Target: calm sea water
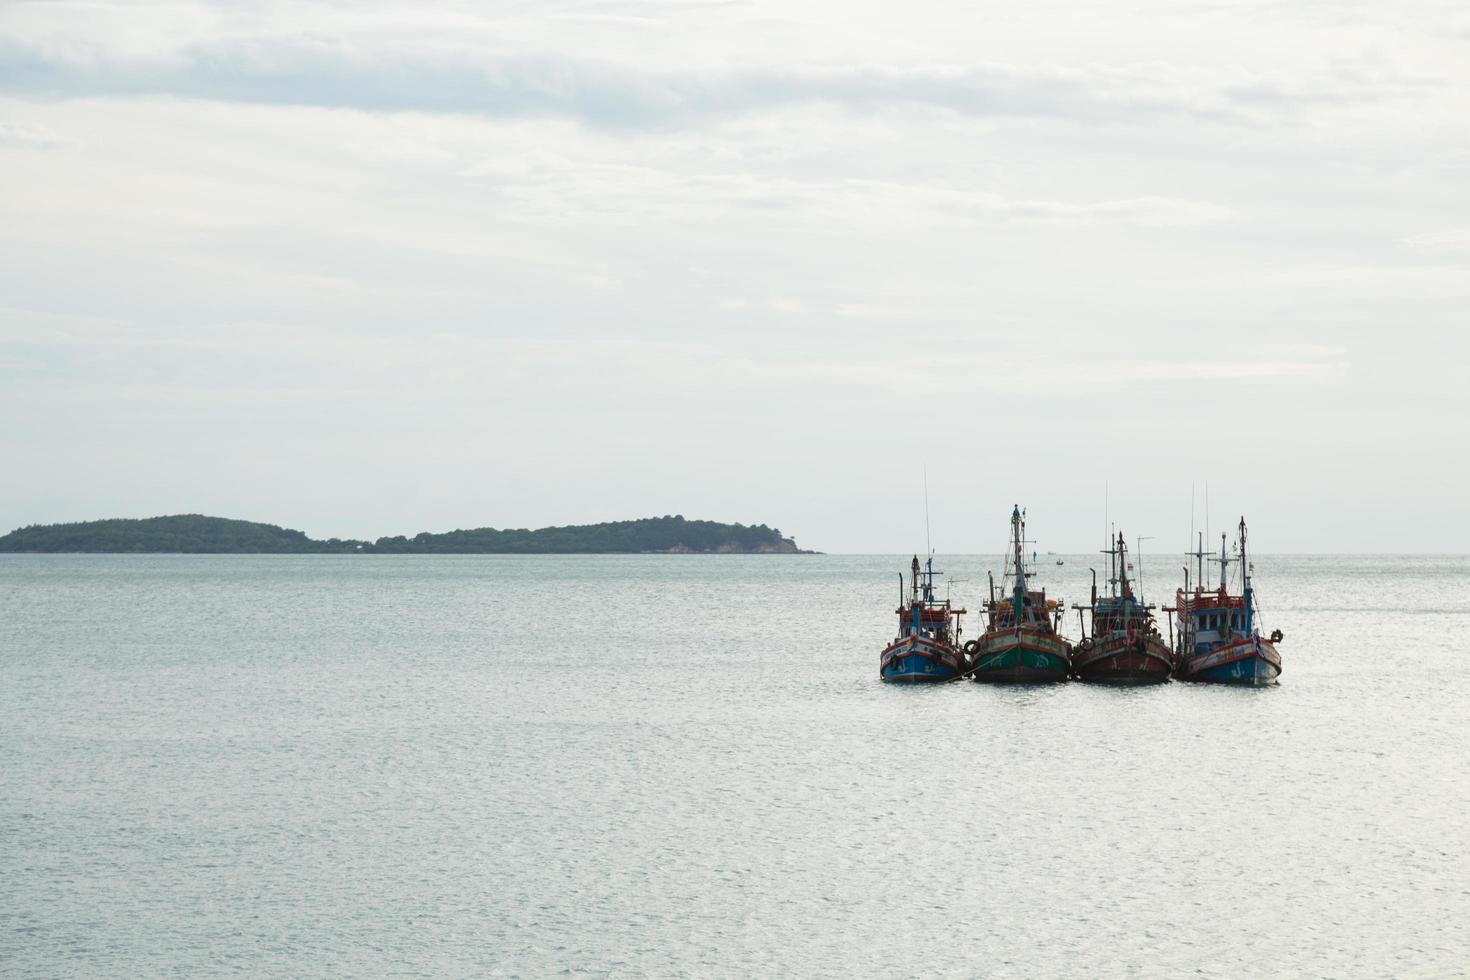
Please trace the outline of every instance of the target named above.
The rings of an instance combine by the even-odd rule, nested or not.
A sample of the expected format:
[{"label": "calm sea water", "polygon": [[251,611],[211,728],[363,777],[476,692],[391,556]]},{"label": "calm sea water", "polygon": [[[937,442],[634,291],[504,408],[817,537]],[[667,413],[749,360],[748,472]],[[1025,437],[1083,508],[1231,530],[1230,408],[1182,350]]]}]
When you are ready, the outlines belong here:
[{"label": "calm sea water", "polygon": [[[965,975],[1443,976],[1470,972],[1470,558],[1261,557],[1254,559],[1267,627],[1284,630],[1282,684],[1258,691],[1174,683],[1153,689],[885,686],[877,680],[877,653],[892,636],[901,557],[354,557],[0,556],[0,971],[8,975],[382,974]],[[940,559],[973,610],[994,558]],[[1090,558],[1044,568],[1052,592],[1082,601]],[[1150,559],[1142,587],[1152,601],[1169,599],[1183,559]]]}]

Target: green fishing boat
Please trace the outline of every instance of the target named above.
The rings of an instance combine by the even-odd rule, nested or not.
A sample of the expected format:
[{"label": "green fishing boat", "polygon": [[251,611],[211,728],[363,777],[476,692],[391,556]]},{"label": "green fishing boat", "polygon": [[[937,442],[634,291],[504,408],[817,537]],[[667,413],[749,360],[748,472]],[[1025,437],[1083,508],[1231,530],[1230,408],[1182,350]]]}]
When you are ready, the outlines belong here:
[{"label": "green fishing boat", "polygon": [[992,578],[989,599],[986,604],[987,625],[985,633],[978,639],[966,645],[970,676],[977,682],[1026,683],[1046,683],[1066,680],[1071,672],[1072,646],[1058,631],[1064,606],[1060,600],[1048,600],[1045,590],[1031,590],[1024,552],[1025,516],[1017,505],[1011,518],[1012,534],[1011,547],[1007,554],[1001,590],[998,595]]}]

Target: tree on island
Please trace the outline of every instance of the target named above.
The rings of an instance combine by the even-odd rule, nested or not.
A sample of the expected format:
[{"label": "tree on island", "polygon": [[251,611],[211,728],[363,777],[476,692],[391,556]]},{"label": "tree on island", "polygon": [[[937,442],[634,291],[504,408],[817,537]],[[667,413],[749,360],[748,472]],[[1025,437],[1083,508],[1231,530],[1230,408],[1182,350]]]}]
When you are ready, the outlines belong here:
[{"label": "tree on island", "polygon": [[236,553],[307,554],[358,553],[405,554],[590,554],[669,552],[706,553],[799,553],[796,543],[764,524],[750,525],[687,520],[681,515],[588,525],[523,529],[461,529],[438,534],[422,532],[410,538],[401,535],[380,537],[374,542],[334,538],[316,541],[300,531],[268,524],[195,515],[178,515],[143,519],[113,519],[77,523],[27,526],[0,538],[0,552]]}]

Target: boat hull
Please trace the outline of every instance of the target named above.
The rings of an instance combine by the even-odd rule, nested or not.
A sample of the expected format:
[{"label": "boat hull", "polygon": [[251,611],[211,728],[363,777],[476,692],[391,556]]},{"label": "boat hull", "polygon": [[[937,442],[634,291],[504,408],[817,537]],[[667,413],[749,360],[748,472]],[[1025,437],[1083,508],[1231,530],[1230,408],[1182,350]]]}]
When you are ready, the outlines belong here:
[{"label": "boat hull", "polygon": [[1084,682],[1124,685],[1145,685],[1167,682],[1174,670],[1174,659],[1168,647],[1154,635],[1130,638],[1126,633],[1116,633],[1093,643],[1078,647],[1073,654],[1073,675]]},{"label": "boat hull", "polygon": [[1066,680],[1071,670],[1070,645],[1055,636],[1029,633],[1006,632],[986,635],[975,649],[971,676],[974,681],[985,683],[1052,683]]},{"label": "boat hull", "polygon": [[952,680],[958,677],[964,669],[962,656],[957,649],[923,639],[912,638],[897,641],[885,649],[880,659],[880,676],[883,681],[895,683],[934,683]]},{"label": "boat hull", "polygon": [[1246,637],[1210,650],[1185,657],[1176,675],[1183,680],[1245,686],[1268,686],[1276,684],[1281,671],[1280,655],[1272,642],[1258,637]]}]

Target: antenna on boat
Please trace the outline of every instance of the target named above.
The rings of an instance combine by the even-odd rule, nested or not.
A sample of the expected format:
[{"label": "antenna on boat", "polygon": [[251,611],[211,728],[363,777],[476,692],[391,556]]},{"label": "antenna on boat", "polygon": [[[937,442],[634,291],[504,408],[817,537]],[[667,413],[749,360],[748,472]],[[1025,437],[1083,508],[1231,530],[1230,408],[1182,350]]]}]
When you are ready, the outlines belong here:
[{"label": "antenna on boat", "polygon": [[1153,536],[1136,536],[1135,556],[1137,564],[1137,595],[1142,596],[1145,594],[1143,588],[1143,558],[1141,548],[1141,541],[1153,539]]},{"label": "antenna on boat", "polygon": [[923,467],[923,478],[925,502],[926,547],[931,559],[933,554],[930,533],[929,496],[927,482],[927,462]]},{"label": "antenna on boat", "polygon": [[1191,512],[1189,542],[1191,545],[1195,536],[1195,499],[1196,485],[1192,481],[1191,488]]}]

